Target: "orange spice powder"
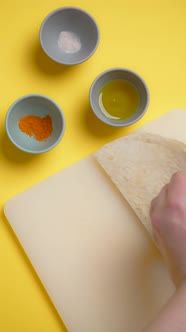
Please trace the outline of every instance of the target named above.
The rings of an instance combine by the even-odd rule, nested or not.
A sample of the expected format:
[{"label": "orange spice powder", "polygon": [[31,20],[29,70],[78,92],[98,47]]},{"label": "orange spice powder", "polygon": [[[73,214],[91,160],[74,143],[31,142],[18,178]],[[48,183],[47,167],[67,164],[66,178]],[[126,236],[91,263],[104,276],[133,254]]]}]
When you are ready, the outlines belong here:
[{"label": "orange spice powder", "polygon": [[52,120],[50,116],[49,115],[43,118],[42,118],[38,116],[30,115],[20,119],[19,124],[19,126],[20,130],[29,136],[34,138],[39,141],[42,141],[47,139],[52,133],[53,129],[52,124]]}]

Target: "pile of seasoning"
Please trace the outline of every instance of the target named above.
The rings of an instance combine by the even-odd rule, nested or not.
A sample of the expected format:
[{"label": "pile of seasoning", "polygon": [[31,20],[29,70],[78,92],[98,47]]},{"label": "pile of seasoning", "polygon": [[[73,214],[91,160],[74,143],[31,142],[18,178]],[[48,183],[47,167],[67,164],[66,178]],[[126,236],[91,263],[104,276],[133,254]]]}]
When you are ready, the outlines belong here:
[{"label": "pile of seasoning", "polygon": [[58,47],[64,52],[68,54],[72,54],[76,53],[80,50],[82,45],[81,44],[80,38],[74,33],[69,31],[61,31],[59,35],[58,42]]},{"label": "pile of seasoning", "polygon": [[42,118],[38,116],[30,115],[29,116],[23,117],[19,120],[19,127],[21,131],[31,137],[32,137],[38,141],[43,141],[47,139],[52,133],[53,130],[52,121],[51,117],[48,115]]}]

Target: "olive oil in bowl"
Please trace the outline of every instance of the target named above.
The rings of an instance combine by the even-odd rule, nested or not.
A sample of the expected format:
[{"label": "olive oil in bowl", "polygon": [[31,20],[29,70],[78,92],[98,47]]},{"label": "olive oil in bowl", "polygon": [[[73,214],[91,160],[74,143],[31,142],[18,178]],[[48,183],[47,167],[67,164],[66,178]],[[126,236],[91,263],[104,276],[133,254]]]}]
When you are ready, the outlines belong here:
[{"label": "olive oil in bowl", "polygon": [[139,104],[139,95],[136,88],[132,84],[126,80],[122,80],[118,79],[119,80],[114,80],[107,83],[102,89],[99,96],[99,105],[104,115],[108,118],[116,120],[124,120],[131,117],[137,111]]}]

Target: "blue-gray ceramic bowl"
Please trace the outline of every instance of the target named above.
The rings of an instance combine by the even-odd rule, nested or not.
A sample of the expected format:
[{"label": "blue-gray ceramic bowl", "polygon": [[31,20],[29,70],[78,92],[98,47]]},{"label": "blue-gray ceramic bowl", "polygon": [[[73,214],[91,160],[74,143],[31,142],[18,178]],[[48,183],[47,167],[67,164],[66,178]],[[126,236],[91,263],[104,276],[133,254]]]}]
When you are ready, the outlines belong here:
[{"label": "blue-gray ceramic bowl", "polygon": [[[75,7],[62,7],[50,13],[44,20],[41,26],[40,31],[40,40],[41,46],[45,53],[53,60],[58,63],[66,65],[73,65],[81,63],[85,61],[91,57],[95,51],[98,45],[99,41],[99,31],[97,23],[91,15],[85,11],[79,8]],[[75,35],[76,41],[72,42],[78,42],[81,46],[79,50],[74,51],[67,49],[61,46],[66,42],[69,48],[69,40],[64,40],[64,38],[69,38],[69,33],[71,37]],[[60,33],[63,33],[63,44],[59,44]]]},{"label": "blue-gray ceramic bowl", "polygon": [[[13,104],[9,109],[6,116],[6,123],[5,123],[7,135],[15,146],[21,150],[28,153],[35,154],[43,153],[48,151],[55,147],[60,141],[64,133],[65,127],[65,119],[62,111],[58,105],[51,99],[47,97],[40,95],[35,94],[31,94],[22,97],[13,103]],[[36,140],[34,137],[31,137],[21,131],[19,127],[19,123],[20,119],[30,115],[44,117],[48,115],[51,117],[53,130],[51,135],[45,140],[41,141]]]},{"label": "blue-gray ceramic bowl", "polygon": [[[114,68],[101,73],[94,81],[90,89],[89,97],[90,103],[92,110],[97,117],[103,122],[111,126],[118,127],[125,127],[131,125],[141,119],[147,110],[149,102],[149,93],[147,85],[144,81],[138,74],[131,70],[123,68]],[[136,89],[138,93],[139,97],[139,104],[137,109],[135,113],[131,117],[124,119],[113,119],[106,116],[102,110],[99,103],[99,99],[102,88],[109,82],[115,80],[123,80],[127,81],[133,85]]]}]

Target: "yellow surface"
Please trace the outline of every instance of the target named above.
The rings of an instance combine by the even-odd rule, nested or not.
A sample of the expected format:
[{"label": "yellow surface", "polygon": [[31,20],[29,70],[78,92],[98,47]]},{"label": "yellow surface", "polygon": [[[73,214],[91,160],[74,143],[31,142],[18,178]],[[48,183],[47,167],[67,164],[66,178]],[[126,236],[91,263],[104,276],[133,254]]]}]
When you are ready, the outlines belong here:
[{"label": "yellow surface", "polygon": [[[77,1],[73,0],[62,2],[55,0],[35,1],[7,0],[1,1],[0,20],[0,39],[1,43],[0,58],[0,165],[0,191],[1,203],[0,236],[0,331],[4,332],[41,331],[65,332],[62,323],[16,239],[3,216],[3,205],[8,198],[94,151],[106,142],[118,137],[175,107],[186,108],[185,80],[186,76],[186,48],[185,43],[186,27],[185,23],[186,13],[186,0],[159,0],[153,1],[145,0],[135,1],[111,0]],[[117,129],[109,128],[102,124],[92,116],[88,102],[88,92],[93,79],[102,71],[115,66],[127,67],[138,72],[146,81],[150,90],[151,100],[148,112],[144,118],[134,127],[127,129]],[[64,138],[58,146],[52,151],[43,155],[35,156],[28,156],[16,150],[10,143],[5,135],[4,122],[7,109],[16,98],[29,93],[42,93],[56,100],[64,111],[67,126]],[[101,37],[99,48],[93,57],[85,63],[78,66],[67,68],[52,63],[39,49],[38,33],[41,22],[48,13],[62,5],[74,5],[79,6],[88,11],[95,17],[100,27]]]}]

